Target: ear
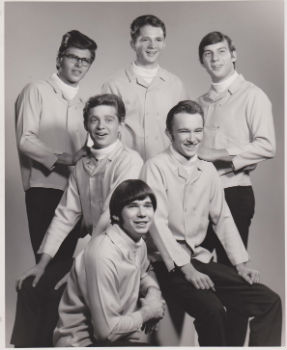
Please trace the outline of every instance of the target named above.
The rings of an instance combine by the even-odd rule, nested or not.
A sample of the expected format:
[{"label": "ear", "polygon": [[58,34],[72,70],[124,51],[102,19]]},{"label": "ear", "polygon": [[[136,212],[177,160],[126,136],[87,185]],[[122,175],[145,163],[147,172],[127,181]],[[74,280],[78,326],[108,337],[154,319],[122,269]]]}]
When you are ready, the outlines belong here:
[{"label": "ear", "polygon": [[130,46],[134,51],[135,49],[135,43],[133,39],[131,39],[130,42]]},{"label": "ear", "polygon": [[171,133],[170,133],[168,129],[165,129],[165,133],[169,139],[171,143],[172,141],[173,143],[173,137]]},{"label": "ear", "polygon": [[63,57],[57,56],[56,62],[56,66],[57,70],[59,70],[61,66],[62,58]]},{"label": "ear", "polygon": [[124,121],[123,121],[119,123],[118,132],[118,137],[121,141],[122,136],[122,132],[125,125]]},{"label": "ear", "polygon": [[231,53],[232,62],[236,62],[237,58],[237,54],[236,50],[233,50]]},{"label": "ear", "polygon": [[119,222],[119,217],[115,215],[112,215],[112,219],[116,222]]}]

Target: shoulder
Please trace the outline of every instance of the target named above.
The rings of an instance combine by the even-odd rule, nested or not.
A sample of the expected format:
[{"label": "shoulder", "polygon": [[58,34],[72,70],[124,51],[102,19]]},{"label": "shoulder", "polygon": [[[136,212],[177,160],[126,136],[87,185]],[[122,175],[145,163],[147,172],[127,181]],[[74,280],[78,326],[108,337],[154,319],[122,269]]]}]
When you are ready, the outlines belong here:
[{"label": "shoulder", "polygon": [[182,85],[183,84],[181,80],[176,74],[172,73],[165,69],[161,67],[160,68],[159,74],[163,76],[166,80],[173,82],[173,83]]},{"label": "shoulder", "polygon": [[242,85],[242,90],[247,94],[250,99],[254,99],[258,98],[259,99],[268,100],[269,102],[269,99],[266,93],[259,87],[255,84],[249,81],[245,80],[244,81]]},{"label": "shoulder", "polygon": [[113,265],[113,260],[115,260],[115,255],[118,256],[117,252],[114,248],[114,246],[106,232],[104,232],[99,235],[91,239],[89,243],[86,247],[84,253],[85,259],[85,263],[90,263],[95,264],[95,267],[99,267],[100,270],[103,266],[103,263],[105,266],[109,265]]},{"label": "shoulder", "polygon": [[39,81],[34,81],[27,84],[24,87],[20,93],[19,96],[27,95],[35,93],[39,93],[44,89],[50,88],[49,87],[49,85],[47,81],[43,80],[37,80]]},{"label": "shoulder", "polygon": [[162,152],[149,159],[145,162],[144,167],[146,170],[151,169],[156,169],[160,172],[164,171],[164,169],[168,168],[170,162],[170,158],[168,152],[168,150],[166,150]]},{"label": "shoulder", "polygon": [[117,158],[116,157],[117,161],[124,162],[122,161],[131,162],[143,163],[143,161],[141,157],[138,152],[124,145],[122,145],[122,147]]},{"label": "shoulder", "polygon": [[115,72],[107,78],[104,84],[108,84],[106,85],[112,84],[116,84],[118,82],[126,81],[127,79],[126,68],[119,70]]}]

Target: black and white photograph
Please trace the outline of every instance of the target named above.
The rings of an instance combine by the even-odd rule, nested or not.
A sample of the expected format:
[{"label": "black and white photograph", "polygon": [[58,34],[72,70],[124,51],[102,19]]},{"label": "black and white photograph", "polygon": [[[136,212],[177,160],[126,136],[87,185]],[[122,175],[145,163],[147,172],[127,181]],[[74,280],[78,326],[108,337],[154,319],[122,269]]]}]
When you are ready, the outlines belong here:
[{"label": "black and white photograph", "polygon": [[2,100],[3,176],[0,194],[2,202],[2,286],[0,348],[105,347],[282,347],[286,346],[285,246],[284,123],[285,82],[284,77],[284,27],[286,1],[282,0],[168,1],[4,1],[1,6],[3,61]]}]

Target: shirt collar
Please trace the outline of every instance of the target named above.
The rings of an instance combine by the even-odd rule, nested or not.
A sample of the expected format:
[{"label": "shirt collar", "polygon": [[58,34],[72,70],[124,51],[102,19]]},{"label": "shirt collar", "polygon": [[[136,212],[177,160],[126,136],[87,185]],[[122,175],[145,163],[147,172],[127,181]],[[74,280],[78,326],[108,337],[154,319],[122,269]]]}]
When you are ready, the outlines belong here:
[{"label": "shirt collar", "polygon": [[[141,82],[138,80],[140,80],[135,74],[133,68],[133,63],[131,63],[126,69],[125,71],[128,79],[130,82],[134,81]],[[154,79],[158,78],[164,81],[168,80],[168,73],[166,70],[159,66],[158,71]]]},{"label": "shirt collar", "polygon": [[142,238],[137,242],[136,242],[129,237],[117,224],[112,224],[114,225],[110,225],[106,230],[106,233],[113,242],[122,252],[126,257],[130,257],[130,252],[135,252],[139,249],[145,244]]},{"label": "shirt collar", "polygon": [[197,155],[196,155],[190,159],[187,159],[179,153],[174,149],[173,145],[170,145],[170,151],[172,155],[181,165],[186,166],[192,166],[196,164],[198,158]]},{"label": "shirt collar", "polygon": [[[171,144],[167,151],[172,160],[174,167],[175,172],[181,177],[185,179],[187,182],[191,183],[197,180],[202,172],[201,161],[196,155],[196,158],[190,163],[188,163],[188,160],[187,160],[177,152],[176,152],[172,146]],[[190,166],[194,166],[194,171],[193,169],[192,173],[188,173],[186,169],[184,168],[188,165],[187,164],[190,164]]]},{"label": "shirt collar", "polygon": [[70,100],[70,101],[65,98],[62,91],[57,83],[57,82],[53,76],[52,74],[47,80],[47,81],[51,86],[56,94],[60,96],[64,99],[70,104],[68,105],[73,105],[79,103],[83,104],[84,102],[84,100],[77,94],[73,100]]},{"label": "shirt collar", "polygon": [[115,142],[110,145],[106,147],[101,149],[97,149],[92,146],[93,147],[90,147],[91,154],[96,160],[100,160],[105,158],[109,158],[109,156],[113,156],[112,155],[117,148],[120,147],[120,143],[121,143],[119,139],[118,138]]},{"label": "shirt collar", "polygon": [[234,80],[228,88],[228,89],[220,93],[216,92],[212,86],[204,97],[210,100],[215,101],[222,98],[226,96],[226,94],[233,94],[239,89],[241,85],[245,80],[242,74],[238,74],[237,78]]},{"label": "shirt collar", "polygon": [[[90,176],[94,176],[97,171],[98,165],[98,163],[94,156],[91,153],[90,155],[82,158],[81,160],[84,168]],[[119,142],[116,142],[115,146],[111,152],[103,159],[110,162],[114,159],[118,157],[120,152],[122,152],[124,146],[120,140],[117,141]]]}]

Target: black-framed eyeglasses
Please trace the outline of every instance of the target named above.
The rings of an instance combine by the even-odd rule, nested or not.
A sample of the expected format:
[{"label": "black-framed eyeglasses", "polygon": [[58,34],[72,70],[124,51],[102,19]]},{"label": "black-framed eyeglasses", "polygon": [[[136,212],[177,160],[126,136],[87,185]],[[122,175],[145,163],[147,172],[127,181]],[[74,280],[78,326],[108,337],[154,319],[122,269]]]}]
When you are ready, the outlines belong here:
[{"label": "black-framed eyeglasses", "polygon": [[91,64],[91,60],[86,58],[82,58],[74,55],[72,54],[63,54],[63,56],[67,58],[70,62],[75,63],[80,63],[85,67],[89,66]]}]

